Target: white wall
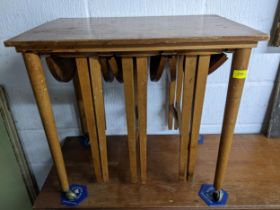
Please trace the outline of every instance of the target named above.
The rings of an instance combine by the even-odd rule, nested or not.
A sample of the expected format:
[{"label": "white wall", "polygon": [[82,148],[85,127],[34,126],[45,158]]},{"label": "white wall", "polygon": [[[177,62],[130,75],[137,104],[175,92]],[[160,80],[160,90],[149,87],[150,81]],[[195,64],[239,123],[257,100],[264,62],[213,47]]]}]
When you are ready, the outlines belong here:
[{"label": "white wall", "polygon": [[[95,0],[85,0],[81,1],[69,0],[0,0],[0,7],[0,82],[6,89],[17,128],[27,156],[39,184],[41,186],[51,165],[51,160],[45,137],[21,55],[16,53],[14,49],[4,47],[2,42],[9,38],[47,21],[62,17],[139,16],[168,15],[211,14],[217,14],[239,22],[260,30],[269,34],[278,0],[210,0],[187,0],[183,1],[177,0],[105,0],[101,1]],[[246,84],[236,128],[236,133],[255,133],[260,131],[280,59],[279,49],[267,47],[267,42],[262,42],[253,52],[249,67],[250,71]],[[209,76],[201,128],[201,133],[220,133],[230,64],[229,60],[221,69]],[[53,105],[59,133],[62,140],[65,136],[79,134],[79,128],[74,105],[74,96],[72,83],[58,83],[47,72],[47,79],[52,97]],[[105,96],[108,134],[120,134],[126,132],[123,93],[123,86],[115,82],[105,84]],[[166,81],[164,77],[160,82],[156,83],[149,82],[148,103],[148,133],[167,133],[165,103]]]}]

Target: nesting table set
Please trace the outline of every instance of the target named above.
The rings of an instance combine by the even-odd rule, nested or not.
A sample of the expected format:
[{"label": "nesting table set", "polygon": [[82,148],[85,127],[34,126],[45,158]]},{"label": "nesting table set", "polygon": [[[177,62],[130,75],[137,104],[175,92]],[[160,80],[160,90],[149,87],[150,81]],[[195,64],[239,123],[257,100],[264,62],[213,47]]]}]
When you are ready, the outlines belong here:
[{"label": "nesting table set", "polygon": [[226,60],[224,52],[233,53],[233,58],[229,82],[217,163],[214,185],[203,185],[200,192],[201,198],[209,205],[224,205],[228,194],[222,189],[241,97],[252,47],[256,47],[258,41],[269,39],[266,34],[224,18],[214,15],[195,15],[193,16],[135,17],[103,18],[63,18],[46,23],[9,40],[5,42],[5,46],[12,46],[23,55],[49,145],[56,169],[63,196],[71,202],[76,200],[79,192],[72,189],[69,184],[50,99],[40,56],[47,56],[47,63],[52,73],[58,80],[67,81],[74,79],[75,88],[84,132],[88,134],[89,143],[96,182],[105,184],[110,181],[108,166],[107,144],[105,131],[106,127],[103,88],[103,80],[108,81],[116,80],[123,82],[128,136],[127,134],[130,179],[131,183],[140,183],[145,184],[149,182],[149,176],[147,154],[147,83],[149,70],[151,80],[156,81],[161,77],[164,67],[168,64],[168,102],[169,106],[168,117],[168,126],[171,130],[174,120],[174,127],[179,129],[179,155],[178,172],[178,182],[191,181],[194,172],[202,109],[206,84],[208,73],[215,69]]}]

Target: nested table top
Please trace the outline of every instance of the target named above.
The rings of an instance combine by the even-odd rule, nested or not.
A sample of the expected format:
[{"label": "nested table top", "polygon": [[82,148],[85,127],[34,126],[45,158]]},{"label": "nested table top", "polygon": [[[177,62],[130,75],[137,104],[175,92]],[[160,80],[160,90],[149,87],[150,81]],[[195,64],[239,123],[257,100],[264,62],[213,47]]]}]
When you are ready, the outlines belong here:
[{"label": "nested table top", "polygon": [[192,45],[219,44],[230,43],[234,44],[247,43],[256,43],[261,40],[267,40],[269,35],[230,20],[216,15],[191,15],[189,16],[168,16],[146,17],[123,17],[101,18],[63,18],[48,22],[8,40],[5,43],[6,46],[14,46],[19,49],[48,49],[67,48],[114,47],[154,46],[165,45]]}]

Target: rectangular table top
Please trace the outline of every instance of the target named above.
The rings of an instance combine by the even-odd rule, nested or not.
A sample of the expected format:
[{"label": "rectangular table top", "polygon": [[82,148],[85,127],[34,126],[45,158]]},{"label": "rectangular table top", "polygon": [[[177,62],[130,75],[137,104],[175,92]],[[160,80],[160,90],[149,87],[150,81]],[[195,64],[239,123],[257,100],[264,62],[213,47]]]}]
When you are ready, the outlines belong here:
[{"label": "rectangular table top", "polygon": [[39,26],[8,40],[5,43],[6,46],[12,46],[29,49],[46,49],[64,47],[72,48],[93,47],[100,46],[104,47],[125,46],[147,46],[172,44],[176,45],[211,44],[231,43],[235,44],[244,43],[257,43],[257,41],[269,39],[267,34],[266,34],[230,20],[216,15],[192,15],[188,16],[166,16],[144,17],[126,17],[82,18],[65,18],[57,19]]}]

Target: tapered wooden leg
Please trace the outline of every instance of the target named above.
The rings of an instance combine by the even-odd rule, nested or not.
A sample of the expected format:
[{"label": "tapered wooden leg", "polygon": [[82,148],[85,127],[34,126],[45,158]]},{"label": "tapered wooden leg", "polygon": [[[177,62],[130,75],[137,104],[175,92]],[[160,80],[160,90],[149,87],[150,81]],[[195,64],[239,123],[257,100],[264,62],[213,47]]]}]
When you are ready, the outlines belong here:
[{"label": "tapered wooden leg", "polygon": [[173,113],[174,105],[175,96],[176,80],[176,72],[177,56],[171,56],[173,57],[169,58],[169,74],[168,91],[168,99],[169,103],[168,116],[168,129],[172,129],[173,127],[173,117],[174,111]]},{"label": "tapered wooden leg", "polygon": [[87,133],[87,129],[85,115],[83,102],[82,98],[80,85],[79,82],[78,75],[76,74],[73,79],[74,88],[75,90],[76,100],[79,112],[80,121],[81,129],[84,135],[85,134]]},{"label": "tapered wooden leg", "polygon": [[[182,55],[180,55],[178,60],[178,64],[176,80],[176,94],[175,103],[175,107],[177,111],[177,113],[180,109],[181,105],[181,101],[182,93],[183,84],[184,68],[183,70],[184,62],[184,56]],[[176,121],[175,119],[175,123],[174,128],[177,129],[178,129],[179,124],[177,119]]]},{"label": "tapered wooden leg", "polygon": [[186,179],[187,163],[187,152],[190,136],[190,125],[192,106],[193,94],[195,79],[197,61],[197,57],[195,56],[187,56],[185,60],[184,79],[183,91],[182,108],[179,127],[180,129],[180,148],[179,169],[179,179],[183,181],[187,180]]},{"label": "tapered wooden leg", "polygon": [[168,92],[169,101],[168,116],[168,129],[172,129],[173,127],[173,116],[174,102],[175,92],[176,82],[174,81],[170,81],[168,85],[169,94]]},{"label": "tapered wooden leg", "polygon": [[228,89],[223,125],[220,143],[217,163],[214,184],[215,190],[221,190],[224,180],[227,165],[232,144],[232,140],[236,121],[239,107],[247,70],[248,65],[251,51],[251,49],[237,49],[234,54],[231,73],[230,74],[230,79]]},{"label": "tapered wooden leg", "polygon": [[189,146],[188,151],[188,157],[189,155],[188,162],[187,177],[189,181],[192,178],[194,170],[196,157],[199,134],[203,104],[207,79],[209,66],[210,59],[210,55],[200,55],[198,60],[198,64],[196,78],[195,88],[194,93],[194,97],[193,114],[192,121],[191,134]]},{"label": "tapered wooden leg", "polygon": [[133,73],[134,79],[134,90],[135,106],[135,115],[136,119],[135,117],[136,129],[136,136],[138,140],[139,135],[139,131],[138,126],[139,128],[138,115],[139,115],[138,112],[138,86],[137,81],[138,83],[137,78],[137,69],[136,58],[133,58],[133,63],[134,67],[133,68],[135,69]]},{"label": "tapered wooden leg", "polygon": [[98,138],[99,144],[99,148],[101,160],[101,165],[103,177],[103,179],[106,183],[109,179],[108,167],[107,152],[107,146],[105,130],[105,120],[104,99],[103,95],[102,78],[101,67],[97,57],[91,57],[90,59],[89,57],[90,70],[91,82],[91,86],[93,94],[94,103],[96,115],[96,121]]},{"label": "tapered wooden leg", "polygon": [[147,58],[145,57],[138,57],[136,58],[137,72],[137,89],[138,95],[137,93],[138,109],[138,121],[139,131],[140,153],[140,165],[141,179],[142,183],[145,183],[147,179],[147,137],[146,133],[147,127],[147,70],[148,72],[147,65]]},{"label": "tapered wooden leg", "polygon": [[63,192],[69,192],[69,185],[66,171],[62,153],[59,141],[59,139],[56,127],[50,99],[44,74],[43,69],[40,58],[37,54],[29,53],[22,54],[23,55],[31,83],[35,97],[38,107],[41,118],[45,131],[50,149],[54,162],[57,171],[60,184]]},{"label": "tapered wooden leg", "polygon": [[133,183],[137,182],[137,165],[136,144],[136,126],[135,109],[135,105],[134,84],[134,76],[133,59],[131,58],[123,57],[122,60],[123,73],[124,87],[125,96],[126,112],[127,126],[128,138],[128,142],[129,156],[130,166],[131,182],[134,182]]},{"label": "tapered wooden leg", "polygon": [[95,174],[97,182],[102,182],[102,176],[100,164],[99,146],[98,141],[96,129],[95,114],[95,112],[93,102],[93,98],[91,88],[90,75],[89,73],[88,62],[87,58],[81,58],[76,58],[77,71],[82,95],[82,99],[84,104],[84,108],[87,127],[88,132],[89,136],[91,152],[92,156]]}]

